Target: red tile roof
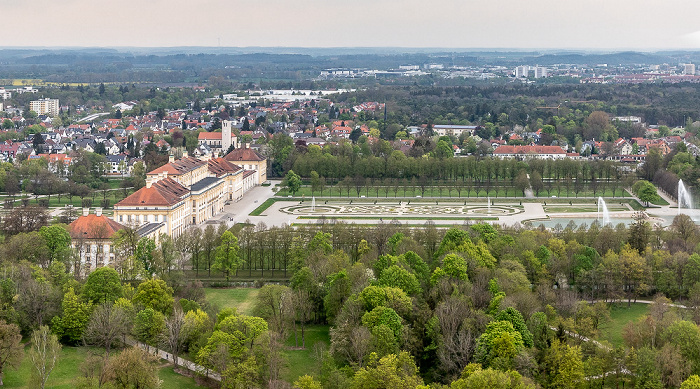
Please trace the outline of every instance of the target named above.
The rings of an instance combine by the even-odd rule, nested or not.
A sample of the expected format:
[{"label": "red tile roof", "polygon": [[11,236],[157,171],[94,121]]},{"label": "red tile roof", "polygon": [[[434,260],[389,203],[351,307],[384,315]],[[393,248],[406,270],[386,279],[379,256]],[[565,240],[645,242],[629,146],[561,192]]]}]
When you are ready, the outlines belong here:
[{"label": "red tile roof", "polygon": [[92,214],[79,217],[69,225],[69,232],[73,240],[74,239],[108,239],[112,237],[115,232],[125,227],[117,222],[103,215],[99,216]]},{"label": "red tile roof", "polygon": [[208,161],[208,168],[210,172],[214,173],[218,177],[227,173],[232,172],[236,172],[242,168],[228,161],[223,158],[213,158]]},{"label": "red tile roof", "polygon": [[205,162],[195,158],[191,157],[185,157],[176,161],[168,163],[148,173],[148,175],[156,175],[163,172],[166,172],[170,175],[177,175],[185,173],[195,169],[205,164]]},{"label": "red tile roof", "polygon": [[169,177],[152,184],[150,187],[143,187],[131,195],[117,203],[114,207],[125,206],[161,206],[165,205],[169,206],[178,203],[185,194],[190,191]]},{"label": "red tile roof", "polygon": [[249,148],[237,148],[232,151],[224,157],[228,161],[232,162],[241,161],[263,161],[266,159],[256,151]]}]

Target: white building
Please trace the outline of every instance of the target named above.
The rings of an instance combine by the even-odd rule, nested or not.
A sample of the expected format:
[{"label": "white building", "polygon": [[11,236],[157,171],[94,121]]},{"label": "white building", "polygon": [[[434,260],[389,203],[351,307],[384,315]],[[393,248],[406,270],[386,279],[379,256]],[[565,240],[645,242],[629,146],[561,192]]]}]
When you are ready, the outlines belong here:
[{"label": "white building", "polygon": [[529,73],[530,67],[527,65],[523,65],[515,68],[515,77],[518,78],[525,78],[529,77]]},{"label": "white building", "polygon": [[5,88],[0,87],[0,99],[5,100],[10,99],[12,95],[10,91],[8,90],[3,89]]},{"label": "white building", "polygon": [[688,64],[684,64],[683,73],[685,75],[695,75],[696,70],[695,65],[695,64],[690,63]]},{"label": "white building", "polygon": [[534,78],[546,78],[547,76],[547,68],[538,66],[533,68],[534,70]]},{"label": "white building", "polygon": [[46,99],[35,100],[30,102],[30,110],[34,111],[40,115],[57,116],[60,110],[59,99],[52,99],[44,98]]}]

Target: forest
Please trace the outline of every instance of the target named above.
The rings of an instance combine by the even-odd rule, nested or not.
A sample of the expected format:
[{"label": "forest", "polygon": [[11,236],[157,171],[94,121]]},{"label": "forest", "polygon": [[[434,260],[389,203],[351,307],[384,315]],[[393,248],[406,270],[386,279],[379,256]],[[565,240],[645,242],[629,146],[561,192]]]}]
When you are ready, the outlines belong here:
[{"label": "forest", "polygon": [[[136,340],[192,361],[221,376],[221,383],[200,376],[199,383],[225,388],[284,387],[365,388],[441,387],[462,388],[572,388],[621,386],[675,388],[699,372],[700,323],[700,230],[688,216],[679,215],[667,229],[653,227],[641,216],[631,226],[568,226],[556,231],[466,223],[446,230],[429,223],[417,228],[393,223],[365,226],[338,222],[300,227],[235,226],[230,230],[212,227],[156,243],[125,228],[116,235],[113,267],[99,268],[85,276],[85,264],[77,261],[68,247],[70,239],[64,226],[34,226],[35,231],[8,234],[1,247],[3,260],[0,287],[0,316],[4,322],[0,343],[22,348],[17,339],[47,331],[65,346],[92,345],[96,357],[83,360],[75,387],[120,387],[119,363],[147,360],[125,345]],[[209,301],[199,277],[220,286],[256,280],[257,291],[250,310],[222,309]],[[614,315],[636,305],[636,300],[650,303],[649,308],[628,323],[612,326]],[[296,350],[308,350],[314,357],[291,366],[287,359]],[[0,362],[1,371],[10,378],[18,356]],[[308,337],[322,328],[329,328],[327,344]],[[142,387],[147,389],[154,370],[144,363]],[[608,338],[603,328],[616,332],[618,340]]]}]

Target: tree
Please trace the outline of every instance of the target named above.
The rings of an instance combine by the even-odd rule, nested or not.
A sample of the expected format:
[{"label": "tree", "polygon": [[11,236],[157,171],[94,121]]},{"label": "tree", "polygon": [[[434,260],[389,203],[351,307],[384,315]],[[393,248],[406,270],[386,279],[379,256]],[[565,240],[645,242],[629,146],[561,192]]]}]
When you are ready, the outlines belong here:
[{"label": "tree", "polygon": [[641,201],[645,202],[648,207],[649,203],[656,201],[660,198],[657,192],[656,188],[651,182],[644,180],[640,180],[635,183],[632,188],[634,192]]},{"label": "tree", "polygon": [[178,366],[178,357],[185,343],[185,339],[183,329],[185,326],[185,316],[183,313],[182,309],[176,308],[172,316],[167,319],[165,323],[165,330],[162,335],[162,342],[171,353],[173,357],[173,363],[176,370]]},{"label": "tree", "polygon": [[101,305],[95,308],[85,329],[84,335],[84,339],[87,344],[97,345],[104,348],[107,356],[109,355],[111,348],[122,340],[129,333],[131,322],[128,311],[123,307],[109,302]]},{"label": "tree", "polygon": [[45,209],[35,206],[24,206],[22,207],[14,208],[9,214],[2,218],[2,229],[5,234],[10,235],[14,235],[23,232],[29,232],[38,230],[43,226],[48,226],[49,216]]},{"label": "tree", "polygon": [[700,377],[697,375],[692,375],[681,384],[680,389],[700,389]]},{"label": "tree", "polygon": [[23,347],[21,343],[22,336],[21,336],[19,327],[14,324],[7,324],[4,320],[0,320],[0,386],[3,385],[4,372],[6,367],[10,367],[15,368],[19,367],[23,357]]},{"label": "tree", "polygon": [[418,370],[412,357],[406,352],[403,351],[397,354],[390,354],[379,359],[376,354],[370,355],[370,362],[367,367],[363,367],[356,372],[353,378],[351,388],[356,389],[396,389],[413,388],[423,385],[423,381],[418,375]]},{"label": "tree", "polygon": [[68,343],[75,344],[82,340],[83,336],[83,332],[86,327],[89,320],[92,309],[92,304],[80,301],[79,297],[75,294],[74,290],[71,286],[64,296],[61,306],[62,306],[63,315],[60,317],[57,316],[52,319],[52,330]]},{"label": "tree", "polygon": [[31,340],[30,349],[28,353],[33,366],[32,375],[33,380],[38,387],[44,389],[49,376],[54,368],[56,364],[62,347],[61,346],[56,335],[52,334],[47,326],[42,326],[32,333]]},{"label": "tree", "polygon": [[293,196],[301,187],[302,182],[300,177],[292,170],[289,170],[285,177],[283,181],[283,187],[286,187],[291,195]]},{"label": "tree", "polygon": [[239,255],[240,248],[238,242],[238,240],[229,230],[225,231],[221,237],[221,244],[216,251],[216,257],[214,265],[213,264],[214,269],[224,272],[226,274],[227,284],[228,285],[230,274],[235,272],[243,263],[243,262]]},{"label": "tree", "polygon": [[108,267],[102,267],[91,272],[88,276],[82,291],[82,295],[89,301],[95,304],[107,303],[116,301],[117,298],[122,297],[122,287],[119,275],[115,269]]},{"label": "tree", "polygon": [[58,261],[65,259],[68,254],[69,256],[71,238],[66,225],[55,224],[57,225],[45,226],[40,228],[39,232],[43,237],[49,250],[50,257],[51,261],[60,260]]},{"label": "tree", "polygon": [[559,342],[559,340],[555,340],[547,353],[546,358],[547,371],[548,375],[547,379],[550,388],[580,388],[584,381],[584,368],[580,348],[576,346],[570,346]]},{"label": "tree", "polygon": [[452,382],[449,388],[456,389],[478,389],[482,388],[499,389],[534,389],[537,387],[530,380],[522,376],[516,371],[512,370],[504,371],[496,370],[491,368],[483,369],[477,364],[469,364],[464,369],[461,376],[458,380]]},{"label": "tree", "polygon": [[293,389],[322,389],[322,384],[313,378],[307,374],[299,377],[293,384]]},{"label": "tree", "polygon": [[157,345],[165,328],[165,316],[161,313],[151,308],[147,308],[139,312],[138,312],[134,320],[134,326],[133,331],[136,339],[148,345],[154,346]]},{"label": "tree", "polygon": [[156,357],[137,347],[133,347],[124,350],[116,356],[110,360],[106,367],[106,381],[111,382],[118,388],[129,389],[129,388],[150,389],[155,389],[160,387],[160,381],[158,377],[158,369]]},{"label": "tree", "polygon": [[140,304],[147,308],[152,308],[155,310],[164,314],[168,314],[172,311],[174,302],[173,293],[173,289],[168,286],[164,280],[158,279],[150,279],[139,284],[137,291],[133,298],[133,302],[136,304]]}]

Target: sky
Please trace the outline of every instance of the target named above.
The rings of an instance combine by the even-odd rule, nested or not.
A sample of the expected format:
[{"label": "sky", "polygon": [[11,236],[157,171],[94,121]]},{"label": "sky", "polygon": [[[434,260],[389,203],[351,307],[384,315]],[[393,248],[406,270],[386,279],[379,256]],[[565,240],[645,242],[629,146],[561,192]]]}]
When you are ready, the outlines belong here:
[{"label": "sky", "polygon": [[474,0],[146,0],[0,0],[1,29],[0,46],[161,47],[194,46],[250,47],[407,47],[541,49],[593,49],[626,50],[700,49],[700,1],[695,0]]}]

